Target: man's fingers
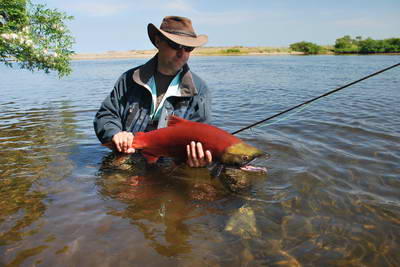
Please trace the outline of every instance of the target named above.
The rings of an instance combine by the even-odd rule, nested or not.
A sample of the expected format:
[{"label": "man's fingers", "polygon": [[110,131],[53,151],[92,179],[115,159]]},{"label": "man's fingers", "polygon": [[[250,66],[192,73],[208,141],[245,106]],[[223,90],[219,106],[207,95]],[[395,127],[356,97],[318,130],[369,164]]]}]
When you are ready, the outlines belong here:
[{"label": "man's fingers", "polygon": [[128,148],[127,152],[125,153],[133,154],[131,153],[135,153],[135,149],[133,148]]},{"label": "man's fingers", "polygon": [[187,163],[190,167],[194,167],[193,160],[192,162],[191,150],[191,146],[189,145],[186,146],[187,156]]},{"label": "man's fingers", "polygon": [[128,150],[129,146],[129,136],[127,135],[125,136],[124,137],[123,143],[123,147],[125,154]]},{"label": "man's fingers", "polygon": [[118,152],[121,152],[122,151],[120,142],[117,140],[115,141],[114,142],[114,143]]},{"label": "man's fingers", "polygon": [[197,157],[196,144],[193,140],[190,145],[191,149],[191,158],[193,166],[194,167],[198,167],[199,165],[198,159]]},{"label": "man's fingers", "polygon": [[187,164],[191,167],[203,167],[212,162],[212,156],[210,150],[204,151],[201,143],[192,141],[189,145],[186,146],[187,158]]},{"label": "man's fingers", "polygon": [[123,140],[122,143],[122,147],[123,151],[122,152],[126,153],[127,149],[128,151],[127,140]]},{"label": "man's fingers", "polygon": [[132,141],[133,143],[133,138],[134,138],[132,134],[131,133],[127,133],[124,137],[125,137],[124,142],[124,151],[122,152],[127,153],[135,153],[133,152],[129,152],[133,150],[134,151],[133,147],[132,149],[131,147]]},{"label": "man's fingers", "polygon": [[194,141],[192,141],[190,145],[191,149],[191,157],[193,160],[197,160],[196,145]]},{"label": "man's fingers", "polygon": [[199,167],[203,167],[207,165],[206,159],[205,158],[205,154],[201,143],[199,142],[198,141],[196,145],[197,147],[197,152],[199,164]]},{"label": "man's fingers", "polygon": [[131,147],[132,142],[134,137],[132,133],[128,132],[120,132],[115,135],[114,136],[112,140],[118,152],[127,153],[133,153],[134,149],[132,148]]},{"label": "man's fingers", "polygon": [[212,162],[212,155],[210,151],[208,149],[205,153],[205,156],[207,164],[213,163]]},{"label": "man's fingers", "polygon": [[192,141],[190,145],[191,147],[191,156],[193,167],[199,167],[200,165],[198,157],[197,148],[196,142]]},{"label": "man's fingers", "polygon": [[196,146],[197,148],[197,152],[198,158],[201,162],[204,158],[204,152],[202,146],[203,145],[199,142],[197,142]]}]

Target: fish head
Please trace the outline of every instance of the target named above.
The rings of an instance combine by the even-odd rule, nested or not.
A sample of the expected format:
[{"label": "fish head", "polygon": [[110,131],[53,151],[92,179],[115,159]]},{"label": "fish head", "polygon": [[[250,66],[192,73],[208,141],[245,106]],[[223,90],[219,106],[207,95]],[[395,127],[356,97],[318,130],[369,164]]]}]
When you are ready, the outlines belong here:
[{"label": "fish head", "polygon": [[221,161],[224,165],[241,167],[246,165],[254,159],[258,157],[266,155],[264,152],[254,147],[243,142],[239,142],[230,146],[226,149],[222,155],[221,160]]}]

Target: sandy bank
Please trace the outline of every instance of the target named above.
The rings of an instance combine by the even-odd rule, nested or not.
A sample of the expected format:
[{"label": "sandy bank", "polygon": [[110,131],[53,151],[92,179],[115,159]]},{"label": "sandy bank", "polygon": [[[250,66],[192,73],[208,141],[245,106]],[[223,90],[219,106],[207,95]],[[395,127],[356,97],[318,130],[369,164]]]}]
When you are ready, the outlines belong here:
[{"label": "sandy bank", "polygon": [[[243,55],[300,55],[304,53],[291,51],[289,48],[281,47],[240,47],[204,47],[195,49],[191,54],[193,56],[236,56]],[[157,50],[153,49],[154,50],[141,50],[119,51],[110,51],[102,53],[81,53],[73,55],[72,58],[74,60],[83,60],[106,59],[113,59],[136,58],[150,58],[156,54]]]}]

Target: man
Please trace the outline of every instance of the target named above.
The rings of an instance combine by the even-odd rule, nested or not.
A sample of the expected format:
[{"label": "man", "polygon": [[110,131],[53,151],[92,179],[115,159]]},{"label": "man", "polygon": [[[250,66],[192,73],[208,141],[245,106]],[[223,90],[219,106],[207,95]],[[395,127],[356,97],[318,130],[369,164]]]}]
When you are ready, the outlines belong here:
[{"label": "man", "polygon": [[[169,16],[164,18],[159,29],[151,23],[147,27],[149,37],[154,46],[158,49],[158,53],[145,64],[127,71],[117,81],[112,92],[103,102],[94,119],[94,127],[97,136],[102,143],[122,153],[132,154],[136,151],[130,147],[136,132],[153,130],[167,126],[168,117],[172,114],[190,120],[209,123],[210,119],[210,95],[207,86],[198,76],[191,72],[187,64],[191,51],[196,47],[204,45],[208,40],[207,35],[196,35],[190,19],[176,16]],[[203,151],[202,144],[193,142],[187,145],[187,164],[192,167],[202,167],[212,162],[212,156],[210,151]]]}]

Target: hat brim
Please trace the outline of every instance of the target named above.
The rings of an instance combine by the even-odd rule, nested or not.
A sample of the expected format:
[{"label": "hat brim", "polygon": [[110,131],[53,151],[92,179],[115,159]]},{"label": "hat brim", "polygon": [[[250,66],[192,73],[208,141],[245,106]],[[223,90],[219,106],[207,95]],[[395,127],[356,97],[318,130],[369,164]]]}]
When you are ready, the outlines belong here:
[{"label": "hat brim", "polygon": [[157,47],[155,43],[155,36],[158,32],[175,43],[190,47],[199,47],[207,43],[208,39],[207,35],[198,35],[195,37],[186,36],[173,34],[170,33],[157,28],[156,26],[151,23],[149,23],[147,28],[148,32],[148,35],[153,45]]}]

